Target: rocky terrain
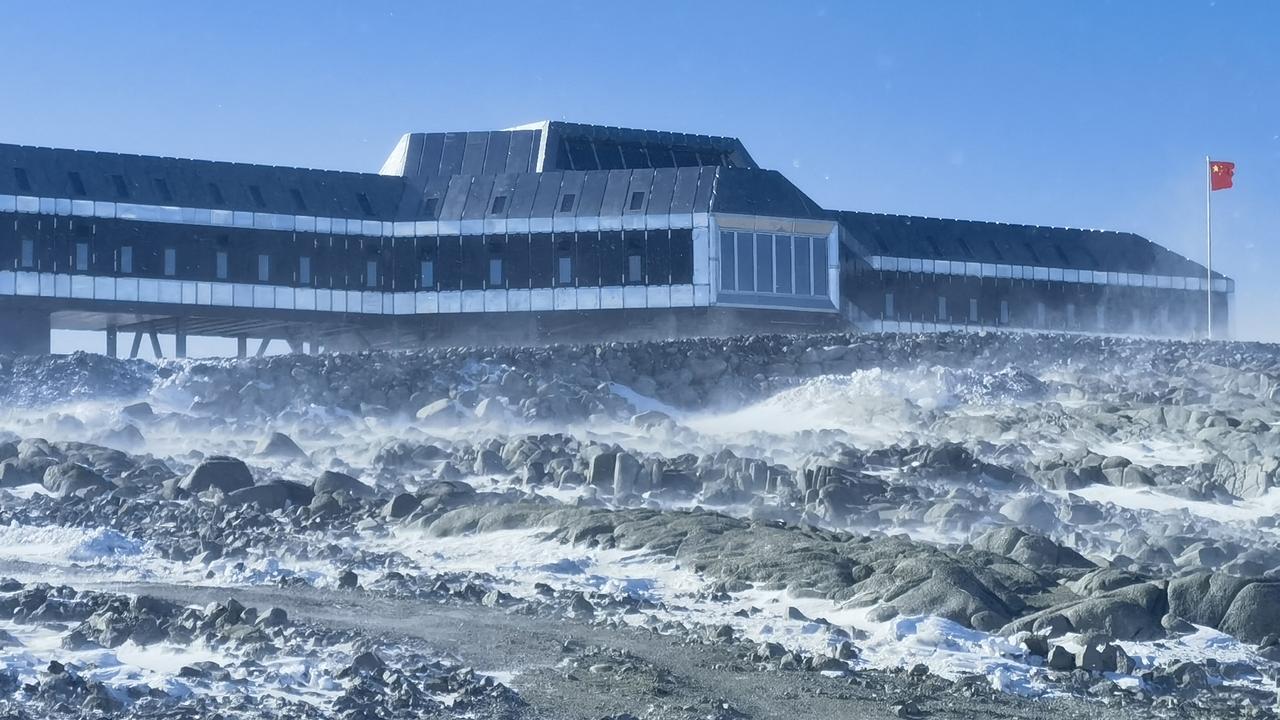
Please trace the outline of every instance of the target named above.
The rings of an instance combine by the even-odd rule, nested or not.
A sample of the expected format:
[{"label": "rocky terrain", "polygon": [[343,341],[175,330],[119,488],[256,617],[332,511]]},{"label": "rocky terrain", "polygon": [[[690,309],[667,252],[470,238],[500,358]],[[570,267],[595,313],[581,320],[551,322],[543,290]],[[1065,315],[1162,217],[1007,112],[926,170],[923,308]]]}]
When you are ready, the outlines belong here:
[{"label": "rocky terrain", "polygon": [[1186,343],[1045,335],[938,334],[746,338],[145,363],[91,355],[0,358],[0,613],[0,715],[24,718],[342,717],[666,718],[863,717],[1274,717],[1280,643],[1280,346]]}]

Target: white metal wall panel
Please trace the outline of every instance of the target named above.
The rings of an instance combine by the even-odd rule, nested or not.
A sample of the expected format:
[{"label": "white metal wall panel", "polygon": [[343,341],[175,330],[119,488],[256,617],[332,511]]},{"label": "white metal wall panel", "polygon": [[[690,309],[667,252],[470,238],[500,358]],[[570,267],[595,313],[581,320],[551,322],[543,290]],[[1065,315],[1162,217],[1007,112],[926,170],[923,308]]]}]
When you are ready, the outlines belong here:
[{"label": "white metal wall panel", "polygon": [[530,309],[534,311],[544,311],[553,309],[553,301],[551,289],[534,289],[530,291]]},{"label": "white metal wall panel", "polygon": [[253,308],[274,309],[274,294],[273,289],[269,286],[253,286]]},{"label": "white metal wall panel", "polygon": [[20,272],[16,273],[15,279],[16,283],[16,294],[20,295],[35,296],[39,294],[40,285],[39,274],[32,272]]},{"label": "white metal wall panel", "polygon": [[527,289],[514,289],[508,291],[508,311],[522,312],[531,310],[531,291]]},{"label": "white metal wall panel", "polygon": [[476,313],[483,312],[485,305],[484,290],[466,290],[461,292],[461,311],[467,313]]},{"label": "white metal wall panel", "polygon": [[566,287],[559,287],[554,289],[553,294],[553,305],[555,310],[577,310],[577,305],[576,288]]},{"label": "white metal wall panel", "polygon": [[692,285],[674,285],[671,287],[670,302],[672,307],[691,307],[694,303],[694,289]]},{"label": "white metal wall panel", "polygon": [[591,287],[581,287],[576,289],[576,298],[577,308],[581,310],[593,310],[600,308],[600,293],[599,288]]},{"label": "white metal wall panel", "polygon": [[623,307],[623,288],[614,286],[612,287],[604,287],[600,289],[601,300],[600,307],[604,309],[618,309]]},{"label": "white metal wall panel", "polygon": [[315,293],[316,311],[322,311],[329,312],[333,311],[333,299],[334,291],[326,289],[317,289]]},{"label": "white metal wall panel", "polygon": [[182,300],[181,281],[173,280],[160,280],[156,282],[159,301],[166,303],[180,304]]},{"label": "white metal wall panel", "polygon": [[71,290],[70,294],[72,298],[89,299],[94,299],[94,285],[93,278],[85,276],[73,276],[71,280]]},{"label": "white metal wall panel", "polygon": [[444,291],[439,294],[439,311],[442,313],[457,313],[461,312],[461,292],[457,291]]},{"label": "white metal wall panel", "polygon": [[230,306],[234,305],[234,286],[222,283],[216,283],[209,286],[211,305],[222,306]]},{"label": "white metal wall panel", "polygon": [[295,291],[294,296],[295,309],[302,310],[316,310],[316,290],[309,288],[300,288]]},{"label": "white metal wall panel", "polygon": [[648,286],[645,288],[646,292],[646,306],[650,308],[667,308],[671,307],[671,290],[670,286],[664,285],[659,286]]},{"label": "white metal wall panel", "polygon": [[626,308],[643,308],[647,307],[647,294],[645,286],[627,286],[623,288],[623,306]]},{"label": "white metal wall panel", "polygon": [[0,271],[0,295],[14,295],[16,292],[16,286],[15,273],[11,271]]},{"label": "white metal wall panel", "polygon": [[292,288],[275,288],[274,297],[274,307],[278,309],[283,309],[292,310],[296,309],[296,305],[294,292]]},{"label": "white metal wall panel", "polygon": [[706,284],[710,282],[710,236],[711,232],[708,228],[700,227],[695,227],[692,232],[693,254],[693,278],[694,284]]},{"label": "white metal wall panel", "polygon": [[196,304],[196,283],[192,281],[181,281],[181,304]]},{"label": "white metal wall panel", "polygon": [[418,314],[434,314],[439,312],[438,292],[420,291],[415,294],[415,309]]},{"label": "white metal wall panel", "polygon": [[506,312],[508,309],[508,291],[504,289],[493,289],[484,291],[484,312]]},{"label": "white metal wall panel", "polygon": [[244,284],[233,284],[234,307],[253,307],[253,290],[252,286]]},{"label": "white metal wall panel", "polygon": [[415,297],[413,293],[402,292],[393,294],[393,304],[392,313],[398,315],[412,315],[415,311]]},{"label": "white metal wall panel", "polygon": [[706,285],[699,285],[695,284],[693,287],[694,294],[693,299],[693,305],[699,307],[705,307],[710,306],[711,301],[710,286]]},{"label": "white metal wall panel", "polygon": [[138,302],[157,302],[159,298],[159,281],[152,279],[138,279]]},{"label": "white metal wall panel", "polygon": [[71,289],[70,276],[65,274],[53,274],[54,296],[60,298],[69,298]]}]

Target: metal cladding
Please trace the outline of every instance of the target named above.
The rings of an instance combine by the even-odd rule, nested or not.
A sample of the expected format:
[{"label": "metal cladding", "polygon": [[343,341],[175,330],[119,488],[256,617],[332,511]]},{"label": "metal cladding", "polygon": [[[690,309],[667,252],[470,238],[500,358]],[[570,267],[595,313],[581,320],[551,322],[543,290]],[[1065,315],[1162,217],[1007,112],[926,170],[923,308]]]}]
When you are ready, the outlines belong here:
[{"label": "metal cladding", "polygon": [[[0,145],[0,304],[15,312],[50,314],[54,326],[87,329],[140,326],[262,337],[341,332],[392,345],[447,332],[448,317],[517,323],[516,316],[608,335],[656,318],[693,317],[676,332],[831,329],[839,324],[886,328],[1016,327],[1116,332],[1144,331],[1154,316],[1160,332],[1187,332],[1196,326],[1195,304],[1209,287],[1203,267],[1135,234],[826,210],[777,171],[758,167],[739,139],[546,121],[500,131],[405,134],[376,174]],[[1233,283],[1216,273],[1211,287],[1224,319]]]}]

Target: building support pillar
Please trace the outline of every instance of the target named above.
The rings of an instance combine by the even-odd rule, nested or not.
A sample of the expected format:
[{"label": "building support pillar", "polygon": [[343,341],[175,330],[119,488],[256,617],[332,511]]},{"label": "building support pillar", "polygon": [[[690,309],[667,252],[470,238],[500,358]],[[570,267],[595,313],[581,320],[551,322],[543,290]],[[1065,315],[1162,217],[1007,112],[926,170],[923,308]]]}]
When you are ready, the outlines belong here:
[{"label": "building support pillar", "polygon": [[130,353],[130,359],[136,359],[138,356],[140,351],[143,334],[141,330],[139,330],[134,332],[134,336]]},{"label": "building support pillar", "polygon": [[114,326],[109,326],[106,331],[106,355],[113,359],[118,357],[118,329]]},{"label": "building support pillar", "polygon": [[159,359],[163,358],[161,347],[157,330],[153,326],[148,332],[155,359]]},{"label": "building support pillar", "polygon": [[187,357],[187,335],[184,328],[184,324],[181,318],[175,319],[175,358],[183,359]]},{"label": "building support pillar", "polygon": [[263,357],[269,347],[272,339],[269,337],[264,337],[261,341],[255,355],[257,358]]},{"label": "building support pillar", "polygon": [[247,358],[248,338],[243,335],[236,336],[237,346],[237,358],[242,359]]},{"label": "building support pillar", "polygon": [[294,339],[288,339],[286,341],[292,354],[302,354],[306,351],[302,342]]}]

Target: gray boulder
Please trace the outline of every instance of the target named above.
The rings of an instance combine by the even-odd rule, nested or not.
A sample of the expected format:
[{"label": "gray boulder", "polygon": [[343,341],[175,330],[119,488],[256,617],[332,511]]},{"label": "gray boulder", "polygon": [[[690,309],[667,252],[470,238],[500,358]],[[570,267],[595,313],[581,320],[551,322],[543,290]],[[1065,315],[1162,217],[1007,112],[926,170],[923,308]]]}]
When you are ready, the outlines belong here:
[{"label": "gray boulder", "polygon": [[305,460],[309,459],[306,453],[287,435],[277,432],[273,432],[256,446],[254,453],[256,456],[284,460]]},{"label": "gray boulder", "polygon": [[253,478],[247,466],[240,459],[224,456],[211,456],[203,461],[178,482],[178,487],[190,493],[200,493],[212,488],[226,494],[253,485]]},{"label": "gray boulder", "polygon": [[1275,633],[1280,615],[1280,581],[1260,581],[1248,584],[1237,593],[1223,618],[1219,629],[1246,642],[1257,643],[1269,634]]},{"label": "gray boulder", "polygon": [[280,510],[290,505],[309,505],[314,496],[312,490],[301,484],[284,481],[274,481],[269,483],[236,490],[222,497],[222,504],[229,507],[252,506],[264,512]]},{"label": "gray boulder", "polygon": [[313,482],[312,489],[316,494],[328,494],[345,493],[355,497],[369,498],[375,494],[374,489],[349,475],[334,471],[325,471]]},{"label": "gray boulder", "polygon": [[42,479],[43,487],[53,493],[63,497],[84,491],[102,492],[112,489],[113,485],[91,469],[78,463],[70,462],[64,462],[47,468]]}]

